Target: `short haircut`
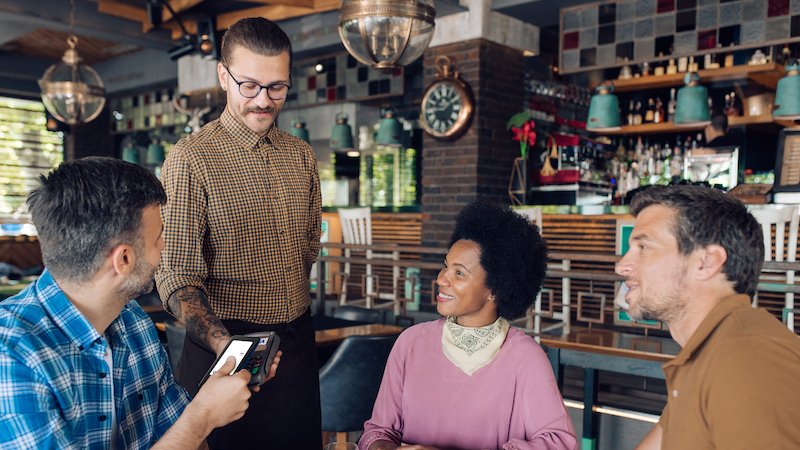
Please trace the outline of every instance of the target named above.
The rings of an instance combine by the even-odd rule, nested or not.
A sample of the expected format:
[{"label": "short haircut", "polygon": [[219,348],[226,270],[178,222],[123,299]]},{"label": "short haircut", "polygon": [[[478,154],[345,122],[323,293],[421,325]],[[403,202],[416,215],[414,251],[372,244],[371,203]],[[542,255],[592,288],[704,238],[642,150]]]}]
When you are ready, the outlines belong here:
[{"label": "short haircut", "polygon": [[714,244],[722,246],[727,251],[727,259],[723,267],[723,272],[729,281],[733,283],[735,292],[754,296],[764,259],[764,251],[762,227],[741,201],[714,188],[690,185],[677,185],[675,186],[660,186],[641,191],[631,202],[631,212],[635,217],[650,205],[661,205],[676,210],[676,216],[672,227],[681,253],[686,256],[698,248]]},{"label": "short haircut", "polygon": [[289,66],[291,70],[292,56],[292,47],[290,39],[282,29],[275,23],[267,19],[259,17],[243,18],[235,23],[224,33],[221,44],[221,63],[228,68],[232,62],[232,54],[235,48],[240,46],[254,53],[265,56],[277,56],[285,52],[289,54]]},{"label": "short haircut", "polygon": [[711,119],[710,126],[714,129],[718,131],[718,132],[727,133],[729,128],[728,124],[728,120],[726,115],[714,115]]},{"label": "short haircut", "polygon": [[63,163],[47,175],[40,176],[39,185],[28,195],[27,204],[37,230],[44,264],[54,277],[74,281],[82,281],[95,274],[112,248],[122,242],[140,246],[142,214],[144,207],[166,203],[166,194],[159,180],[147,169],[118,159],[106,157],[89,157]]},{"label": "short haircut", "polygon": [[510,320],[520,317],[533,303],[542,286],[546,270],[546,245],[540,234],[538,227],[520,215],[512,211],[509,206],[496,204],[485,199],[478,199],[465,207],[459,214],[451,240],[451,246],[457,241],[463,239],[475,242],[480,246],[480,263],[486,274],[486,286],[494,296],[499,315]]}]

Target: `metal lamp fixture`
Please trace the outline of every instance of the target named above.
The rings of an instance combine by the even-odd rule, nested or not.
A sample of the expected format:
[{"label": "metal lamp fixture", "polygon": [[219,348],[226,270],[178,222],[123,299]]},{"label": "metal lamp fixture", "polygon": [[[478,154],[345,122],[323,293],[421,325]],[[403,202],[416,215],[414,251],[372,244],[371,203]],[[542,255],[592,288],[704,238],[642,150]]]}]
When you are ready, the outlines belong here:
[{"label": "metal lamp fixture", "polygon": [[383,72],[392,72],[395,68],[409,64],[418,58],[424,51],[432,39],[435,26],[435,8],[432,0],[343,0],[340,8],[339,25],[339,35],[348,52],[360,62]]},{"label": "metal lamp fixture", "polygon": [[383,111],[378,130],[375,137],[375,143],[380,146],[395,147],[402,147],[402,139],[403,127],[399,120],[395,116],[395,111],[390,108],[383,109]]},{"label": "metal lamp fixture", "polygon": [[153,142],[147,147],[146,158],[146,164],[151,165],[159,165],[163,164],[165,157],[165,151],[164,146],[157,142]]},{"label": "metal lamp fixture", "polygon": [[601,132],[615,131],[620,129],[620,123],[619,104],[617,96],[613,94],[613,84],[602,84],[596,88],[596,94],[592,96],[590,103],[589,112],[586,129],[590,131]]},{"label": "metal lamp fixture", "polygon": [[81,59],[76,49],[78,39],[74,33],[74,0],[70,4],[70,34],[67,40],[68,47],[61,61],[48,68],[39,81],[42,100],[47,110],[57,119],[70,125],[76,125],[92,121],[99,115],[105,104],[104,83],[96,71],[87,65],[80,63]]},{"label": "metal lamp fixture", "polygon": [[785,69],[786,71],[786,76],[779,80],[777,86],[773,111],[774,118],[796,120],[800,119],[800,64],[796,61],[787,65]]},{"label": "metal lamp fixture", "polygon": [[301,119],[292,119],[292,126],[289,131],[290,134],[298,138],[310,143],[310,138],[308,130],[306,128],[306,123]]},{"label": "metal lamp fixture", "polygon": [[685,75],[684,80],[685,86],[678,90],[676,110],[674,118],[675,125],[692,126],[699,126],[706,125],[710,122],[708,100],[708,92],[707,88],[699,84],[700,78],[696,72],[690,72]]},{"label": "metal lamp fixture", "polygon": [[129,141],[123,148],[122,153],[122,159],[127,162],[134,164],[139,164],[140,160],[139,149],[133,145],[133,143]]},{"label": "metal lamp fixture", "polygon": [[354,148],[352,129],[348,122],[349,116],[345,113],[337,113],[335,119],[336,119],[336,123],[333,128],[330,143],[330,148],[334,149],[349,150],[355,149]]}]

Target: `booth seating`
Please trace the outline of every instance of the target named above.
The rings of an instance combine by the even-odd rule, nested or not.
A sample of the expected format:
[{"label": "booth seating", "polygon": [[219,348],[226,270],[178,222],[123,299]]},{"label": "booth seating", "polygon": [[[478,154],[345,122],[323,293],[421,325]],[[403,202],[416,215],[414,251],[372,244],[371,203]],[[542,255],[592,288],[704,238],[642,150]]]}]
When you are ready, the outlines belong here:
[{"label": "booth seating", "polygon": [[337,443],[347,441],[347,432],[355,432],[363,430],[364,422],[371,417],[372,411],[389,354],[397,336],[351,336],[344,340],[331,357],[320,370],[320,384],[323,442],[327,444],[334,432]]}]

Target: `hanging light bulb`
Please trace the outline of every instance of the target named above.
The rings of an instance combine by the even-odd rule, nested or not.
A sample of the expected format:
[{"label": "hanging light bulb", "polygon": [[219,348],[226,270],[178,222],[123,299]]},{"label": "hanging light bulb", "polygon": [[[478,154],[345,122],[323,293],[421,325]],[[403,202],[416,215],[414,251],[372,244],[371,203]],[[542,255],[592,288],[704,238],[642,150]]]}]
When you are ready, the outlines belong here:
[{"label": "hanging light bulb", "polygon": [[339,35],[348,52],[360,62],[383,72],[392,72],[395,68],[409,64],[418,58],[424,51],[432,39],[435,25],[435,8],[432,0],[343,0],[340,8],[339,25]]},{"label": "hanging light bulb", "polygon": [[67,40],[68,47],[61,61],[49,67],[39,81],[42,100],[47,110],[57,119],[70,125],[76,125],[92,121],[99,115],[105,104],[104,83],[96,71],[87,65],[80,63],[81,59],[78,54],[77,49],[78,38],[74,33],[74,0],[70,1],[70,34]]}]

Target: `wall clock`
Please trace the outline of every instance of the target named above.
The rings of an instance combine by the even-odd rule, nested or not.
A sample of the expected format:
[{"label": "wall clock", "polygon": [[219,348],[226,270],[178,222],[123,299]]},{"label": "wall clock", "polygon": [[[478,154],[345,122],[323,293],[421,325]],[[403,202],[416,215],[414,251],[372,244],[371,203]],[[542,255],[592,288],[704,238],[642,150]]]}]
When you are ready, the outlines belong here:
[{"label": "wall clock", "polygon": [[474,102],[471,90],[465,82],[460,79],[459,72],[453,69],[450,58],[441,55],[436,61],[437,69],[436,80],[428,86],[423,97],[421,105],[420,122],[424,130],[436,139],[445,140],[452,140],[460,136],[469,128],[474,112]]}]

